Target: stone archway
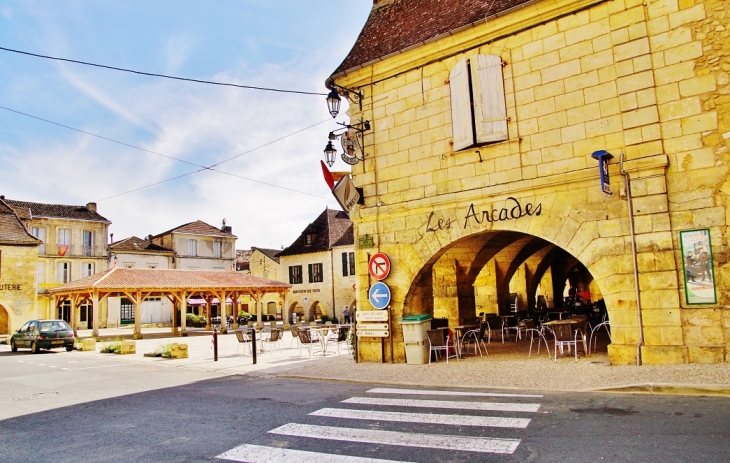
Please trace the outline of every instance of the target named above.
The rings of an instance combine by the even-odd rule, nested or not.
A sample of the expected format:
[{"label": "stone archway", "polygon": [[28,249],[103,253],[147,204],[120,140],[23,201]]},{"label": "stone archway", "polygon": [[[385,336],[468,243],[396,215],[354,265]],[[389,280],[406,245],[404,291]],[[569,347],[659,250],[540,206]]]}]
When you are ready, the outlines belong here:
[{"label": "stone archway", "polygon": [[322,315],[326,313],[325,309],[319,301],[313,301],[310,306],[307,318],[311,321],[319,319]]},{"label": "stone archway", "polygon": [[5,334],[9,334],[9,316],[7,311],[3,305],[0,305],[0,335]]}]

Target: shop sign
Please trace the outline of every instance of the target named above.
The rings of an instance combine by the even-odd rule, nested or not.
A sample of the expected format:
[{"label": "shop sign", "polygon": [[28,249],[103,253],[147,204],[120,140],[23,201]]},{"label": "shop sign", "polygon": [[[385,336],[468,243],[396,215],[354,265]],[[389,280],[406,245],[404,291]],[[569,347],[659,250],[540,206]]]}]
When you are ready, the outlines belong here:
[{"label": "shop sign", "polygon": [[21,291],[22,289],[22,285],[20,284],[4,284],[0,283],[0,291]]}]

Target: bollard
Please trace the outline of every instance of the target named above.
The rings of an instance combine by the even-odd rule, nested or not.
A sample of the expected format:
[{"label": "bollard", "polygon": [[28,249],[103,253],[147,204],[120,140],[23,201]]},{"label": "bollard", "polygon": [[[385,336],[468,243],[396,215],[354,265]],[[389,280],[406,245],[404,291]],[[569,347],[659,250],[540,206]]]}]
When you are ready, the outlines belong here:
[{"label": "bollard", "polygon": [[252,349],[253,355],[252,353],[253,361],[254,366],[257,362],[257,358],[256,337],[256,330],[252,328],[251,332],[252,338]]},{"label": "bollard", "polygon": [[214,357],[214,361],[218,362],[218,339],[217,341],[218,336],[217,329],[214,328],[213,333],[213,339]]}]

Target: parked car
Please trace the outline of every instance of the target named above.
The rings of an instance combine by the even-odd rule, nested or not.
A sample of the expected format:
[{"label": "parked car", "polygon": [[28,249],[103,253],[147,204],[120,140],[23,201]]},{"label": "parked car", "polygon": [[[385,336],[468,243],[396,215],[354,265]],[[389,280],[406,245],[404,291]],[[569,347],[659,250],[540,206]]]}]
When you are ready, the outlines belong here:
[{"label": "parked car", "polygon": [[11,351],[16,352],[18,348],[30,348],[32,353],[38,353],[40,349],[64,348],[68,351],[73,350],[75,340],[73,331],[66,321],[62,320],[32,320],[27,322],[11,336],[10,341]]}]

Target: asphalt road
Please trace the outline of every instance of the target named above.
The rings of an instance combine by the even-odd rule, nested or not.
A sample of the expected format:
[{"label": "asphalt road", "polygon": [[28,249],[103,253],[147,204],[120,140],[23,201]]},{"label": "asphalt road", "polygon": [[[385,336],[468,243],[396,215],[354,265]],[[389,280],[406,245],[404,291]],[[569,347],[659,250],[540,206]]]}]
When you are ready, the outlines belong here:
[{"label": "asphalt road", "polygon": [[[598,394],[423,389],[246,375],[223,376],[209,371],[128,363],[109,358],[91,359],[78,352],[0,353],[0,462],[168,462],[223,461],[278,461],[303,462],[360,461],[352,457],[414,462],[535,461],[628,462],[729,461],[730,443],[727,421],[730,416],[730,400],[723,398]],[[285,449],[315,453],[287,453]],[[453,395],[454,390],[472,395]]]}]

